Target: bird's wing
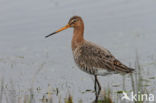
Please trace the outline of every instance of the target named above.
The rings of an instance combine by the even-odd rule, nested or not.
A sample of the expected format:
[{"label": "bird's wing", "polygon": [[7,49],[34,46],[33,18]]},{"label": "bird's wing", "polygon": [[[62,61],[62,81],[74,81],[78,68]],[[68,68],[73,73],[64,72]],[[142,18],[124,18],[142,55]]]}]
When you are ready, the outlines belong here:
[{"label": "bird's wing", "polygon": [[83,62],[88,65],[88,66],[97,68],[106,69],[109,71],[115,71],[119,72],[128,73],[133,71],[134,70],[128,67],[123,64],[118,60],[106,49],[98,46],[92,43],[88,42],[86,43],[83,45],[82,45],[80,49],[81,49],[80,56],[81,62]]}]

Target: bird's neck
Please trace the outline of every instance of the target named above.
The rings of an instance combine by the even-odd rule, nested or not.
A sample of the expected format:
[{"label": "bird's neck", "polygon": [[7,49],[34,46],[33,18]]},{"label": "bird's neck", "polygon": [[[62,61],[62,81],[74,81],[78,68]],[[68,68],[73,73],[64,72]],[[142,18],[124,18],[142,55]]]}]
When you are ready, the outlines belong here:
[{"label": "bird's neck", "polygon": [[84,39],[83,32],[84,34],[84,25],[82,24],[81,26],[75,27],[74,26],[74,30],[72,40],[72,50],[76,50],[74,49],[76,48],[83,43]]}]

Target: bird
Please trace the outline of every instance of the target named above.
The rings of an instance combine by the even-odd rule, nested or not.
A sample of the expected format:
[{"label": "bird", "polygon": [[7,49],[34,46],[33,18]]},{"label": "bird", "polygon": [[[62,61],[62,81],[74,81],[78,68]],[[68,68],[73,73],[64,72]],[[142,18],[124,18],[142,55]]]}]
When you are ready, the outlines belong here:
[{"label": "bird", "polygon": [[57,33],[69,28],[73,28],[73,36],[71,42],[71,46],[74,60],[77,66],[83,71],[94,76],[95,80],[94,84],[94,88],[96,97],[95,101],[97,102],[98,98],[99,93],[100,95],[101,87],[100,83],[98,80],[97,76],[105,76],[107,75],[119,73],[120,74],[126,74],[131,73],[135,70],[134,69],[127,66],[122,63],[116,58],[112,55],[110,51],[92,42],[85,39],[84,36],[84,23],[81,17],[79,16],[75,16],[71,17],[67,24],[63,27],[52,33],[44,37],[47,38]]}]

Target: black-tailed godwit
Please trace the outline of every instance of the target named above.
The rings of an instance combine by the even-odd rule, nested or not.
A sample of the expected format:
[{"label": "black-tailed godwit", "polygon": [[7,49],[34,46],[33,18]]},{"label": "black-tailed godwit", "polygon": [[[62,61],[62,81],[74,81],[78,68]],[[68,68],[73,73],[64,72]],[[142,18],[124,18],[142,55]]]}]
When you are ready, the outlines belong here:
[{"label": "black-tailed godwit", "polygon": [[[46,38],[50,36],[66,29],[71,27],[75,29],[74,30],[72,40],[72,49],[73,55],[75,62],[80,69],[90,74],[94,75],[95,79],[95,82],[94,87],[96,95],[96,101],[98,100],[98,96],[101,90],[101,87],[97,77],[98,76],[100,75],[103,76],[115,73],[122,73],[120,74],[133,73],[131,72],[135,69],[130,68],[123,64],[110,53],[110,51],[84,39],[84,24],[82,18],[78,16],[73,16],[69,21],[67,25],[56,31],[44,37],[46,37]],[[97,91],[97,87],[98,85],[98,89]]]}]

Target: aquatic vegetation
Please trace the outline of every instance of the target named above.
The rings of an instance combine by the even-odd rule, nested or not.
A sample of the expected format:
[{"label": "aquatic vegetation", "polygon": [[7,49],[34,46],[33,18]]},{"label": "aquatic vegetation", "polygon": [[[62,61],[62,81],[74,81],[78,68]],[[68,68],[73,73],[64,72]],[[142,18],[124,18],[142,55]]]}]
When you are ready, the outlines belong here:
[{"label": "aquatic vegetation", "polygon": [[[127,83],[126,78],[128,77],[123,75],[122,80],[120,84],[115,84],[108,88],[109,89],[104,89],[101,93],[99,98],[98,103],[128,103],[132,102],[137,103],[148,103],[150,99],[151,101],[152,99],[152,91],[154,91],[149,88],[151,86],[150,81],[155,80],[155,77],[151,75],[149,78],[144,78],[147,77],[142,75],[145,75],[144,70],[142,65],[140,65],[139,58],[140,57],[136,56],[135,68],[135,72],[129,76],[130,84],[127,84],[132,88],[128,88],[126,87]],[[43,91],[45,92],[41,94],[42,88],[38,87],[36,90],[33,86],[37,78],[37,76],[44,67],[45,63],[41,63],[38,68],[33,77],[30,85],[31,87],[25,94],[21,95],[18,94],[16,88],[15,89],[15,84],[13,80],[10,81],[10,83],[6,83],[5,79],[4,78],[0,78],[0,103],[44,103],[54,103],[54,101],[57,101],[57,103],[84,103],[83,100],[81,97],[79,101],[74,101],[74,97],[75,98],[70,92],[67,92],[68,95],[65,97],[61,96],[59,88],[52,88],[50,84],[47,84],[47,91]],[[123,93],[127,93],[127,95],[129,98],[129,100],[122,100]],[[88,89],[84,91],[86,92],[80,92],[84,95],[88,93],[94,93],[92,90]],[[115,91],[113,91],[113,88],[119,88],[122,86],[121,90]],[[41,95],[39,100],[36,96],[37,95]],[[132,95],[136,96],[134,97],[136,98],[132,98]],[[19,57],[22,58],[24,57]]]},{"label": "aquatic vegetation", "polygon": [[70,95],[66,98],[65,99],[65,103],[73,103],[72,96]]}]

